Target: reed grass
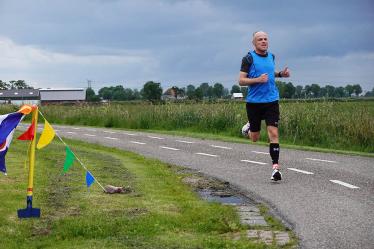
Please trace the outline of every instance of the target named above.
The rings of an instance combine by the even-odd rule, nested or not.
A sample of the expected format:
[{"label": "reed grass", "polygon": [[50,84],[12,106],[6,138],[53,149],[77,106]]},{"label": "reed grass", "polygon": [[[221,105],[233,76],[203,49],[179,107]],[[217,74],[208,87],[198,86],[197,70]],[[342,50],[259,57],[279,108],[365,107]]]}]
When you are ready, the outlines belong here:
[{"label": "reed grass", "polygon": [[[244,102],[230,101],[226,102],[176,103],[169,103],[156,105],[148,103],[121,103],[98,105],[65,106],[57,105],[42,106],[41,109],[49,121],[53,123],[133,129],[177,131],[182,131],[240,137],[240,131],[247,119]],[[314,147],[374,153],[374,100],[366,101],[306,101],[281,102],[280,142],[289,144]],[[266,128],[263,124],[261,136],[261,141],[267,142]],[[9,108],[5,109],[1,109],[1,113],[5,113]]]}]

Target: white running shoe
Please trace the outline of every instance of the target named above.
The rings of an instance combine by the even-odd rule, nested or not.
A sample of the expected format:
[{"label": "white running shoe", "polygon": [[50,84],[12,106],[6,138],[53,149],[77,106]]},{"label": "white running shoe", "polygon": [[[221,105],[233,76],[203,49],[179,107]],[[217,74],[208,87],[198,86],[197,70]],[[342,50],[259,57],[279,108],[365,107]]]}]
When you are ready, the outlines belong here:
[{"label": "white running shoe", "polygon": [[243,126],[241,131],[243,136],[249,138],[250,130],[250,123],[248,122]]},{"label": "white running shoe", "polygon": [[273,166],[273,170],[271,178],[271,180],[276,181],[282,180],[282,175],[279,169],[279,165],[278,164],[274,164]]}]

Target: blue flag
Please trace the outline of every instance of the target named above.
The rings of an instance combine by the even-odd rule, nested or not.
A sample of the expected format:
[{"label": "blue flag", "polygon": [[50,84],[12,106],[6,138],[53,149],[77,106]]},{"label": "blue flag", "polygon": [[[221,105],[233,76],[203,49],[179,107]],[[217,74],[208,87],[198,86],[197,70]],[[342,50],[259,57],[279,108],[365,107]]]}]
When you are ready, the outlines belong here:
[{"label": "blue flag", "polygon": [[88,170],[86,173],[86,181],[87,187],[89,187],[93,184],[95,180],[94,178]]},{"label": "blue flag", "polygon": [[17,126],[22,119],[24,115],[25,114],[18,112],[14,112],[16,113],[11,113],[3,115],[0,115],[0,171],[6,174],[5,156],[8,150],[10,144],[12,140],[14,131]]}]

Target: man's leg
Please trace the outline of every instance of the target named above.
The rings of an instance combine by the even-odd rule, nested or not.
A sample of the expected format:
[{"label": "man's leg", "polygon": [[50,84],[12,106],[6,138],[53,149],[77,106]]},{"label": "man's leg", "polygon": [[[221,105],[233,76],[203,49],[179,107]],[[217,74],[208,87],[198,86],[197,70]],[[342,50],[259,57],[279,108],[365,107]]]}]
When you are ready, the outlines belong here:
[{"label": "man's leg", "polygon": [[281,180],[281,174],[279,171],[280,168],[278,163],[280,150],[279,141],[278,128],[274,126],[267,126],[268,135],[270,141],[269,150],[273,165],[273,169],[272,178],[270,179],[277,181],[277,180]]}]

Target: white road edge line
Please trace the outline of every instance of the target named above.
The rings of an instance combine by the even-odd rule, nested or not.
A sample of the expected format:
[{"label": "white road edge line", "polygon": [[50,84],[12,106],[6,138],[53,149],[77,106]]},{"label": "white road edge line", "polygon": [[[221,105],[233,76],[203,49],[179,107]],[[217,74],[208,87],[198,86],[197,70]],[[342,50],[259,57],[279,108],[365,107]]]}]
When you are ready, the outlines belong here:
[{"label": "white road edge line", "polygon": [[146,136],[153,139],[157,139],[162,140],[165,138],[153,136]]},{"label": "white road edge line", "polygon": [[294,171],[305,174],[310,174],[308,175],[315,174],[313,172],[309,172],[307,171],[301,170],[294,168],[288,168],[286,169]]},{"label": "white road edge line", "polygon": [[214,157],[218,157],[218,155],[203,153],[196,153],[194,154],[200,155]]},{"label": "white road edge line", "polygon": [[85,134],[83,135],[90,136],[95,136],[97,135],[89,134]]},{"label": "white road edge line", "polygon": [[134,141],[130,141],[130,143],[138,144],[143,145],[147,144],[146,143]]},{"label": "white road edge line", "polygon": [[254,151],[250,151],[257,154],[264,154],[268,155],[271,153],[266,152]]},{"label": "white road edge line", "polygon": [[109,137],[105,137],[103,138],[114,140],[118,140],[118,138]]},{"label": "white road edge line", "polygon": [[229,147],[221,146],[214,145],[210,145],[211,147],[225,149],[230,150],[233,148]]},{"label": "white road edge line", "polygon": [[255,161],[247,160],[240,160],[243,162],[254,163],[255,164],[266,165],[267,163]]},{"label": "white road edge line", "polygon": [[180,149],[170,147],[160,146],[160,148],[171,150],[175,151],[179,151]]},{"label": "white road edge line", "polygon": [[194,142],[181,140],[174,140],[177,142],[190,144],[196,143]]},{"label": "white road edge line", "polygon": [[310,158],[306,158],[304,159],[315,161],[327,162],[332,163],[338,163],[335,161],[326,160],[320,159]]},{"label": "white road edge line", "polygon": [[331,182],[342,185],[349,188],[354,189],[358,189],[359,187],[346,183],[338,180],[330,180]]}]

